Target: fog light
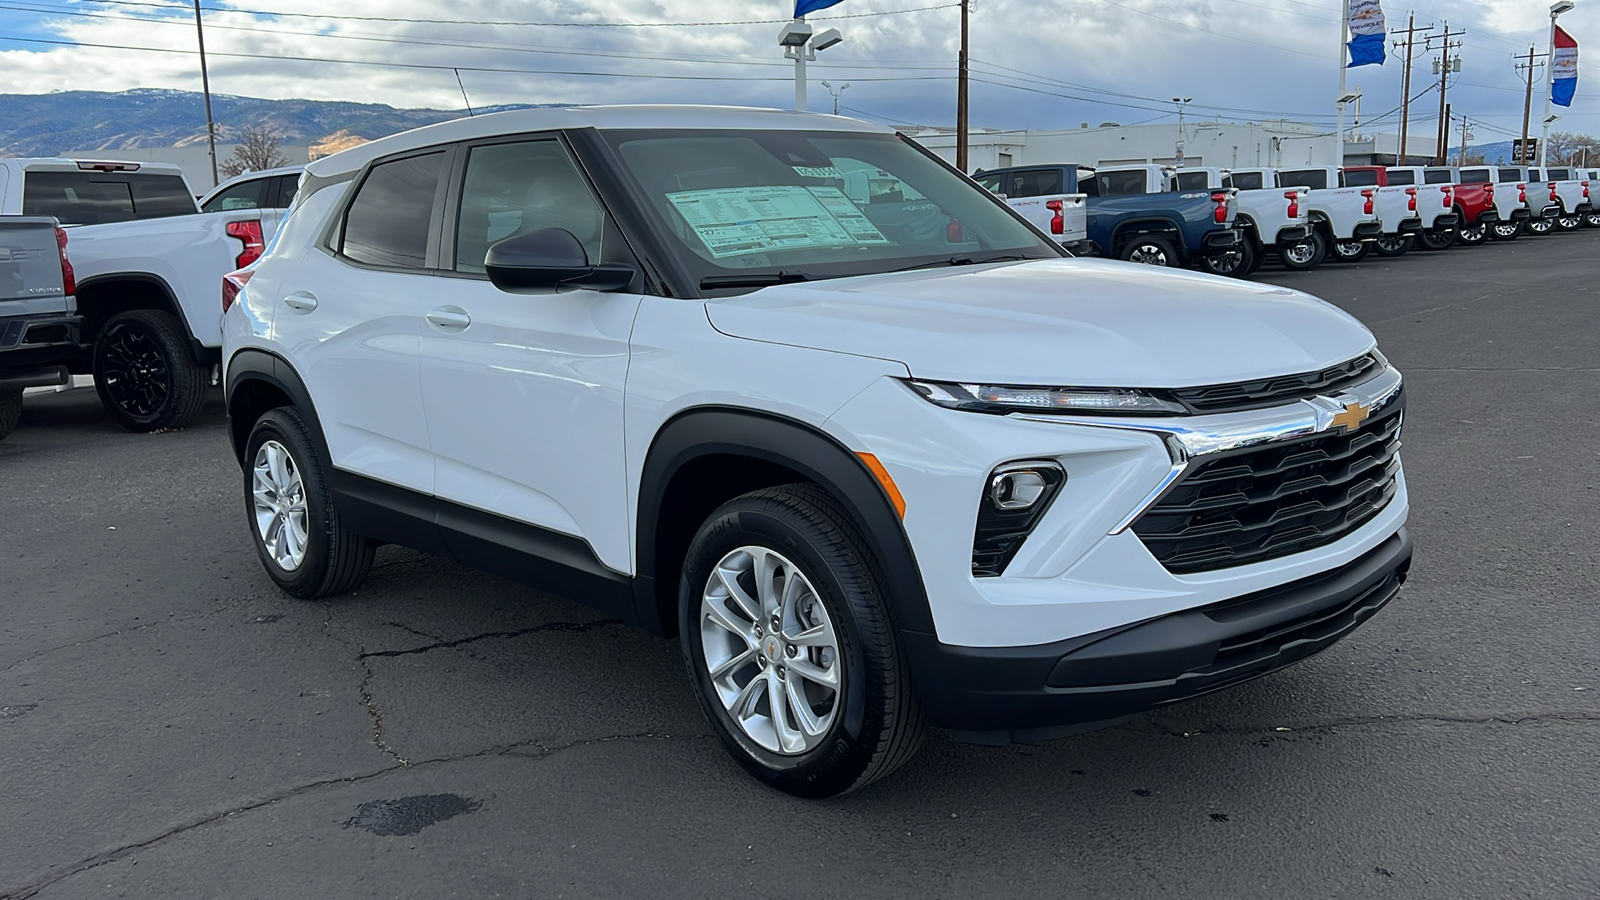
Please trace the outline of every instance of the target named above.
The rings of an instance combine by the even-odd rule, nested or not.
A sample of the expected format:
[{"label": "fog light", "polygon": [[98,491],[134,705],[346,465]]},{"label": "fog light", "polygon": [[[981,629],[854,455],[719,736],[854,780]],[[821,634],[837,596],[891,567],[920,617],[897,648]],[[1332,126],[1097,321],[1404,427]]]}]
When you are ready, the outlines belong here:
[{"label": "fog light", "polygon": [[1044,494],[1048,484],[1047,480],[1037,469],[1025,469],[997,472],[992,478],[989,491],[989,499],[998,509],[1007,510],[1027,509],[1039,501]]},{"label": "fog light", "polygon": [[1045,513],[1067,477],[1060,465],[1051,461],[1032,460],[1010,463],[995,469],[989,477],[977,518],[972,564],[975,577],[994,577],[1001,574]]}]

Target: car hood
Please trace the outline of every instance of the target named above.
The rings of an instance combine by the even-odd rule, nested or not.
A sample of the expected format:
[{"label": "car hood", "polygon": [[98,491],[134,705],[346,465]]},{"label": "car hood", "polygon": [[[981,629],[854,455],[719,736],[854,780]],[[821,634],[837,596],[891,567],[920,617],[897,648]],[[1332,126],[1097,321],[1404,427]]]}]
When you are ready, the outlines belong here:
[{"label": "car hood", "polygon": [[1177,387],[1224,383],[1312,371],[1355,358],[1375,346],[1371,333],[1351,315],[1309,295],[1284,288],[1114,261],[1062,259],[873,275],[770,287],[749,294],[707,301],[708,315],[715,329],[734,337],[898,361],[918,378],[1022,384],[1145,387]]}]

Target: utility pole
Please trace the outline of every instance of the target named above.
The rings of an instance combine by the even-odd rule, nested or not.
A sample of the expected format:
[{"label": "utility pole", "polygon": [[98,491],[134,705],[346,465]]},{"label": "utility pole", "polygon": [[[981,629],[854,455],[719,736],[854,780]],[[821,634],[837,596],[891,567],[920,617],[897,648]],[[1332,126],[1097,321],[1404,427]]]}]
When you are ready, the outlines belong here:
[{"label": "utility pole", "polygon": [[1441,121],[1441,134],[1442,138],[1435,164],[1441,166],[1448,165],[1448,153],[1447,146],[1449,133],[1453,122],[1452,104],[1446,104]]},{"label": "utility pole", "polygon": [[1462,128],[1462,137],[1460,149],[1458,166],[1466,166],[1466,143],[1469,137],[1468,119],[1464,114]]},{"label": "utility pole", "polygon": [[1396,29],[1392,34],[1405,34],[1404,41],[1395,41],[1393,45],[1397,49],[1403,45],[1405,49],[1405,64],[1403,76],[1402,115],[1400,134],[1399,153],[1396,164],[1400,166],[1406,166],[1409,119],[1410,90],[1414,48],[1418,38],[1418,32],[1429,32],[1434,27],[1430,24],[1419,29],[1415,25],[1414,13],[1408,17],[1408,27],[1403,31]]},{"label": "utility pole", "polygon": [[199,54],[202,77],[207,129],[208,149],[214,186],[219,182],[215,143],[215,130],[213,117],[208,73],[205,52],[200,0],[194,0],[194,6],[197,30]]},{"label": "utility pole", "polygon": [[1465,33],[1464,29],[1452,32],[1445,21],[1441,34],[1427,36],[1429,50],[1433,50],[1433,41],[1440,41],[1441,56],[1440,71],[1440,116],[1435,164],[1442,166],[1447,164],[1447,143],[1449,131],[1448,106],[1446,99],[1448,77],[1451,72],[1451,59],[1450,50],[1461,47],[1461,41],[1451,41],[1451,37],[1456,37]]},{"label": "utility pole", "polygon": [[963,174],[968,173],[969,105],[968,95],[969,83],[969,20],[970,0],[960,0],[960,47],[958,61],[958,90],[956,120],[957,137],[956,158],[956,166]]},{"label": "utility pole", "polygon": [[[1543,58],[1545,54],[1537,54],[1535,45],[1530,45],[1529,53],[1525,56],[1517,55],[1512,58],[1519,61],[1514,64],[1514,68],[1525,74],[1526,90],[1522,139],[1516,161],[1518,166],[1526,166],[1530,163],[1528,147],[1531,119],[1531,101],[1535,69],[1545,64],[1535,61]],[[1526,59],[1526,63],[1519,62]]]}]

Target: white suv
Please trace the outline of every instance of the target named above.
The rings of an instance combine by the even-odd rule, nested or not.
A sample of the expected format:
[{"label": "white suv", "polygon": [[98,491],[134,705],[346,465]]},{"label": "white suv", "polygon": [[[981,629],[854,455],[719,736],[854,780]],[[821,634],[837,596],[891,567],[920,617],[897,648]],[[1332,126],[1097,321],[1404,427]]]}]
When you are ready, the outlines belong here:
[{"label": "white suv", "polygon": [[682,644],[691,682],[729,752],[765,782],[801,796],[835,796],[887,774],[909,758],[926,723],[986,742],[1033,741],[1080,731],[1274,671],[1332,645],[1394,597],[1410,566],[1406,492],[1398,454],[1403,384],[1361,324],[1332,306],[1294,291],[1111,261],[1075,260],[982,189],[904,136],[840,117],[717,107],[531,109],[465,119],[390,137],[311,163],[281,236],[258,265],[230,276],[224,290],[227,400],[252,534],[269,576],[303,599],[349,590],[366,574],[377,542],[396,542],[561,591]]}]

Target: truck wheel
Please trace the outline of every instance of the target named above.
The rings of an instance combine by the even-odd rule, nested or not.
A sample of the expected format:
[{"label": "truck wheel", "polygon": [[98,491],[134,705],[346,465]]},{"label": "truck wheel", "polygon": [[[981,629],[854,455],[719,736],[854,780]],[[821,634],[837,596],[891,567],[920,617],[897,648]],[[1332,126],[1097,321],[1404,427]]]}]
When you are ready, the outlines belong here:
[{"label": "truck wheel", "polygon": [[1555,228],[1555,220],[1552,218],[1542,218],[1530,219],[1526,224],[1526,230],[1533,235],[1545,235],[1551,233]]},{"label": "truck wheel", "polygon": [[136,310],[115,315],[101,327],[92,348],[93,372],[100,401],[117,422],[132,432],[149,432],[182,428],[200,413],[207,396],[209,372],[194,360],[182,327],[170,313],[154,310]]},{"label": "truck wheel", "polygon": [[1592,212],[1584,215],[1584,223],[1586,227],[1595,228],[1600,228],[1600,212]]},{"label": "truck wheel", "polygon": [[1222,276],[1239,278],[1244,277],[1259,268],[1258,254],[1252,241],[1243,240],[1236,249],[1216,254],[1211,254],[1202,258],[1202,268],[1209,273]]},{"label": "truck wheel", "polygon": [[1435,230],[1433,231],[1425,231],[1417,236],[1416,244],[1421,248],[1432,251],[1439,251],[1446,250],[1455,245],[1456,235],[1453,230]]},{"label": "truck wheel", "polygon": [[1170,241],[1162,237],[1154,235],[1139,235],[1127,240],[1119,254],[1119,258],[1123,260],[1143,264],[1168,267],[1176,267],[1181,264],[1177,251]]},{"label": "truck wheel", "polygon": [[1398,257],[1404,255],[1412,248],[1414,241],[1411,235],[1391,235],[1376,239],[1373,243],[1373,248],[1381,257]]},{"label": "truck wheel", "polygon": [[1516,239],[1523,232],[1523,225],[1521,220],[1495,222],[1490,231],[1490,237],[1497,241],[1508,241]]},{"label": "truck wheel", "polygon": [[358,585],[372,568],[375,543],[345,528],[333,504],[323,462],[318,456],[303,418],[293,407],[282,407],[268,411],[256,422],[247,441],[244,472],[245,508],[255,546],[267,573],[282,590],[300,599],[313,599],[348,591]]},{"label": "truck wheel", "polygon": [[1338,241],[1333,244],[1332,256],[1336,261],[1354,263],[1363,260],[1369,253],[1371,249],[1369,242],[1363,241]]},{"label": "truck wheel", "polygon": [[1476,246],[1484,243],[1489,237],[1489,227],[1481,222],[1476,224],[1460,228],[1457,232],[1457,242],[1467,246]]},{"label": "truck wheel", "polygon": [[16,427],[20,419],[23,400],[21,388],[10,390],[0,390],[0,441],[8,436]]},{"label": "truck wheel", "polygon": [[1582,227],[1583,223],[1583,217],[1575,214],[1570,215],[1563,215],[1556,218],[1556,223],[1559,229],[1563,231],[1575,231]]},{"label": "truck wheel", "polygon": [[1314,234],[1298,244],[1286,245],[1279,245],[1278,250],[1280,260],[1284,268],[1295,271],[1304,271],[1314,268],[1319,264],[1318,235]]},{"label": "truck wheel", "polygon": [[923,718],[890,623],[877,561],[847,514],[831,496],[813,485],[796,484],[749,493],[725,503],[699,528],[688,551],[680,583],[680,635],[687,669],[702,709],[729,753],[756,778],[784,792],[807,798],[826,798],[853,791],[892,772],[914,755],[923,734]]}]

